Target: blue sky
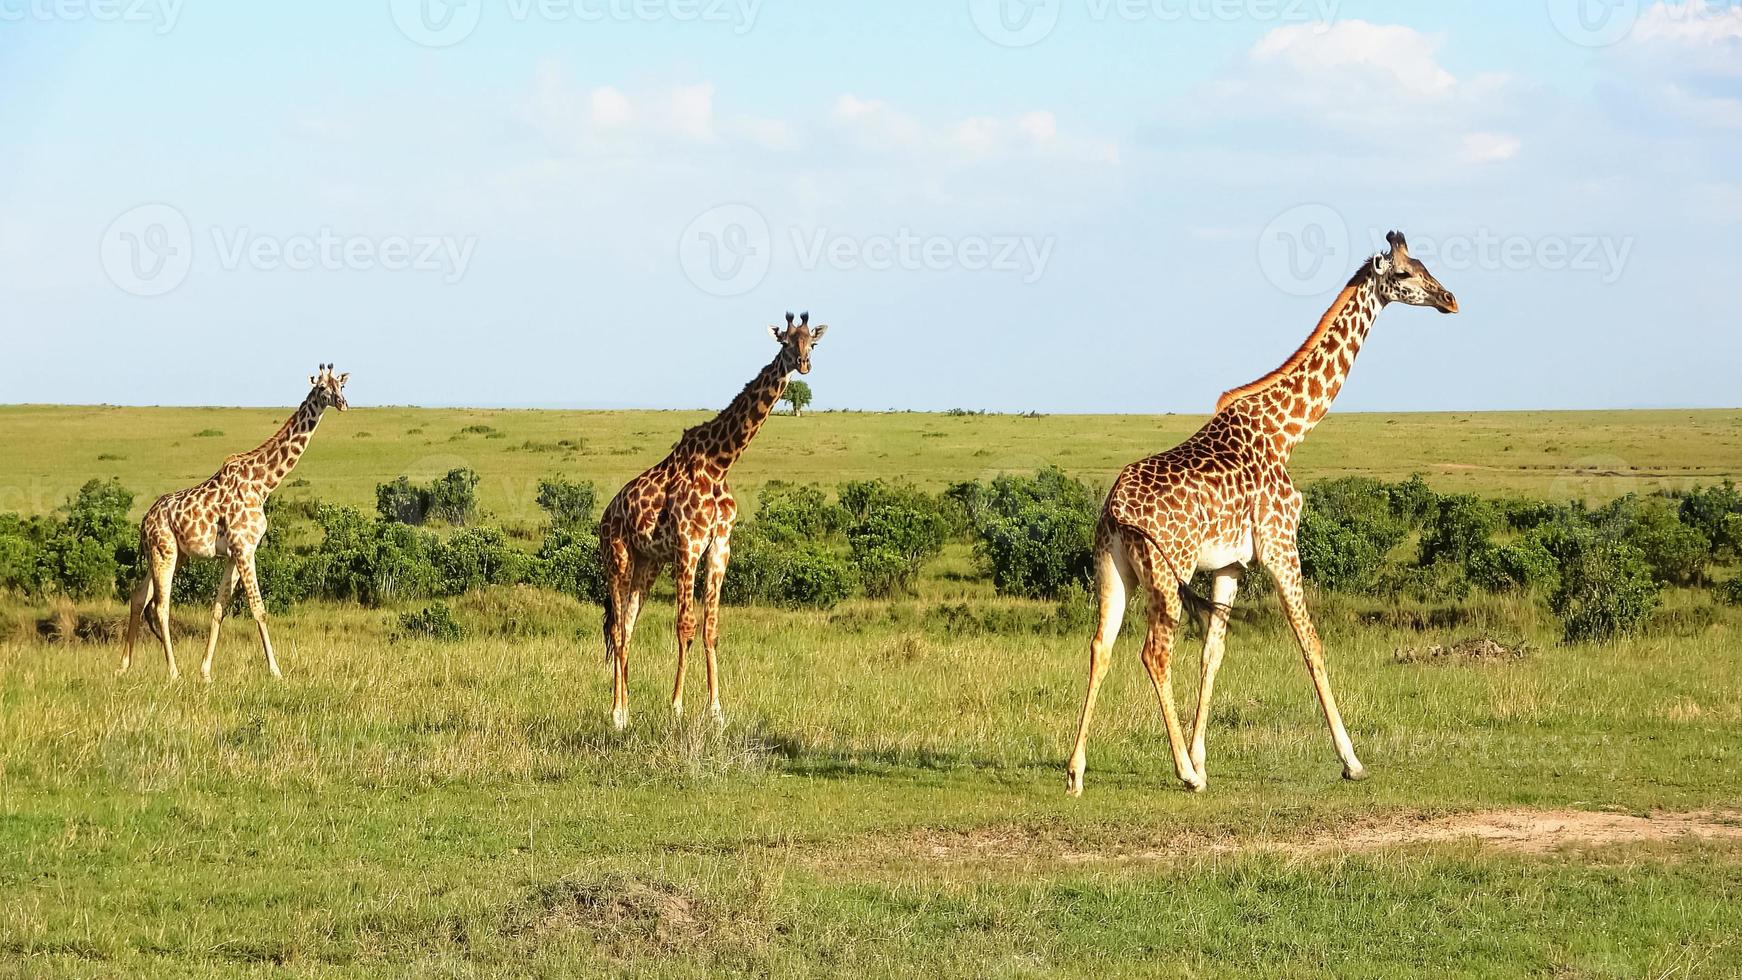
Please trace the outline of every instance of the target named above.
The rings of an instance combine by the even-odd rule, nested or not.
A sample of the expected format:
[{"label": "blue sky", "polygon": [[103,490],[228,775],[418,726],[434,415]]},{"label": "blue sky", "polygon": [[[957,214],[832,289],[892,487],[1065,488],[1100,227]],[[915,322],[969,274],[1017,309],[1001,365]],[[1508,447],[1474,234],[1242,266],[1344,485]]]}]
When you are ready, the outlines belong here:
[{"label": "blue sky", "polygon": [[763,326],[799,308],[834,326],[811,375],[819,407],[1138,412],[1206,412],[1219,392],[1274,367],[1300,342],[1349,271],[1395,226],[1461,300],[1461,316],[1393,308],[1381,320],[1338,406],[1342,411],[1742,405],[1742,340],[1731,305],[1742,248],[1742,8],[1730,3],[1554,0],[1425,4],[1321,0],[409,0],[262,5],[190,0],[0,0],[0,316],[12,355],[0,402],[290,404],[318,360],[351,371],[354,404],[703,407],[721,405],[773,354]]}]

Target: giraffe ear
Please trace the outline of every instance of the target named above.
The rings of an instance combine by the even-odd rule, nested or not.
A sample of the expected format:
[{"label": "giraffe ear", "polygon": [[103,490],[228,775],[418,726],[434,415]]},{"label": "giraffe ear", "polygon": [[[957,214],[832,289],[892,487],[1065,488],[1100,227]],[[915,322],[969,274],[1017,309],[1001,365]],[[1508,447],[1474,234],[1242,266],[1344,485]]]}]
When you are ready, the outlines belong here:
[{"label": "giraffe ear", "polygon": [[1391,271],[1392,263],[1389,257],[1384,254],[1375,254],[1371,260],[1371,266],[1374,274],[1381,276],[1387,275]]},{"label": "giraffe ear", "polygon": [[821,339],[828,329],[828,325],[824,324],[819,324],[814,330],[812,336],[813,345]]},{"label": "giraffe ear", "polygon": [[317,376],[309,376],[309,382],[311,386],[318,385],[319,381]]},{"label": "giraffe ear", "polygon": [[345,372],[337,376],[338,383],[342,387],[348,382],[349,372]]},{"label": "giraffe ear", "polygon": [[785,339],[781,330],[773,325],[769,325],[767,329],[769,334],[776,342],[784,345]]}]

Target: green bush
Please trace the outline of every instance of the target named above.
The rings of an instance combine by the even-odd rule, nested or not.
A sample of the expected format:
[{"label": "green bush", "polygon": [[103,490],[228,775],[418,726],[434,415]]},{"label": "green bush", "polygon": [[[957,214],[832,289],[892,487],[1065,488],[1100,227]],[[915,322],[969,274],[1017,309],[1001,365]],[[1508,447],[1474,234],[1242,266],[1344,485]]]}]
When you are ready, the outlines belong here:
[{"label": "green bush", "polygon": [[465,526],[477,515],[476,488],[481,479],[473,470],[457,467],[426,486],[417,486],[404,476],[377,487],[377,512],[382,520],[413,525],[421,525],[433,519],[457,526]]},{"label": "green bush", "polygon": [[1463,563],[1490,546],[1490,540],[1500,527],[1501,516],[1494,504],[1473,495],[1464,494],[1440,498],[1422,526],[1418,563],[1425,566],[1441,562]]},{"label": "green bush", "polygon": [[530,560],[526,554],[513,547],[499,528],[477,527],[458,530],[437,548],[432,555],[443,595],[458,595],[487,586],[514,584],[525,580],[530,570]]},{"label": "green bush", "polygon": [[941,552],[949,531],[949,522],[937,499],[909,486],[875,480],[843,483],[839,494],[843,510],[849,515],[846,535],[860,583],[869,596],[886,596],[911,592],[924,562]]},{"label": "green bush", "polygon": [[1436,507],[1438,501],[1418,478],[1394,486],[1366,477],[1348,477],[1314,483],[1303,491],[1304,504],[1297,540],[1304,578],[1322,588],[1354,594],[1366,594],[1381,590],[1388,555],[1406,538],[1412,526]]},{"label": "green bush", "polygon": [[373,606],[397,600],[423,598],[445,592],[446,578],[435,560],[444,547],[434,534],[388,520],[372,521],[354,508],[324,505],[317,509],[316,522],[322,532],[322,541],[302,563],[297,576],[302,597],[358,602]]},{"label": "green bush", "polygon": [[410,525],[421,525],[426,521],[427,501],[425,491],[413,485],[408,477],[401,475],[389,483],[378,485],[376,493],[376,509],[381,520]]},{"label": "green bush", "polygon": [[1297,545],[1304,579],[1322,588],[1349,593],[1371,592],[1384,569],[1386,554],[1393,539],[1386,525],[1351,525],[1310,509],[1303,511],[1298,531]]},{"label": "green bush", "polygon": [[1000,475],[981,491],[958,491],[955,498],[980,515],[976,553],[1000,594],[1058,600],[1071,585],[1086,586],[1090,580],[1095,530],[1100,511],[1100,498],[1088,485],[1073,479],[1054,467],[1045,468],[1033,477]]},{"label": "green bush", "polygon": [[1661,587],[1653,578],[1643,555],[1636,547],[1587,525],[1565,522],[1541,529],[1541,544],[1555,557],[1559,567],[1559,583],[1550,597],[1550,606],[1562,622],[1566,642],[1598,642],[1631,635],[1646,621],[1658,600]]},{"label": "green bush", "polygon": [[576,482],[557,476],[540,480],[536,499],[537,505],[548,514],[553,528],[562,529],[578,529],[591,524],[596,501],[596,491],[592,482]]},{"label": "green bush", "polygon": [[442,642],[455,642],[464,638],[465,631],[454,617],[448,606],[443,603],[437,602],[421,610],[399,615],[395,639],[418,639]]},{"label": "green bush", "polygon": [[800,485],[773,480],[760,490],[755,522],[760,533],[770,541],[778,543],[819,542],[842,530],[846,525],[848,517],[844,508],[830,503],[822,489],[814,485]]},{"label": "green bush", "polygon": [[1721,583],[1713,587],[1714,594],[1718,601],[1724,604],[1734,606],[1742,606],[1742,575]]},{"label": "green bush", "polygon": [[37,555],[39,587],[45,586],[75,600],[111,597],[128,591],[137,557],[138,529],[127,519],[134,495],[113,479],[87,481],[62,508],[64,517],[49,524]]},{"label": "green bush", "polygon": [[1592,522],[1640,551],[1655,578],[1662,583],[1687,585],[1701,581],[1713,550],[1712,539],[1699,528],[1683,523],[1681,518],[1682,508],[1663,497],[1641,497],[1629,494],[1610,503],[1591,516]]},{"label": "green bush", "polygon": [[585,529],[554,529],[545,540],[537,553],[530,577],[535,584],[602,606],[607,598],[607,588],[600,560],[599,543],[596,535]]},{"label": "green bush", "polygon": [[1682,523],[1703,533],[1717,553],[1731,559],[1742,557],[1742,494],[1733,482],[1727,481],[1718,486],[1695,489],[1683,495],[1680,501],[1678,515]]},{"label": "green bush", "polygon": [[1506,544],[1491,546],[1473,553],[1468,560],[1469,578],[1478,586],[1490,592],[1522,591],[1548,594],[1555,589],[1559,577],[1556,559],[1537,537],[1527,537]]},{"label": "green bush", "polygon": [[735,605],[762,604],[792,607],[831,608],[851,595],[856,587],[854,567],[839,555],[823,546],[811,542],[795,546],[776,544],[755,533],[734,535],[732,556],[722,588],[722,601]]},{"label": "green bush", "polygon": [[53,528],[53,523],[40,517],[24,518],[14,513],[0,514],[0,590],[35,598],[44,591],[43,547]]}]

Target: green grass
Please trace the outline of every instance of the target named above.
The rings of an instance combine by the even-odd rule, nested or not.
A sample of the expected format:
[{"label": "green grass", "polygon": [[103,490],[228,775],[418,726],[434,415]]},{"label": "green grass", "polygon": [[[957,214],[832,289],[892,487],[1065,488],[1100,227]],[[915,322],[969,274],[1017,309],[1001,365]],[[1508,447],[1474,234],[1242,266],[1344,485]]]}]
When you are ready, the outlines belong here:
[{"label": "green grass", "polygon": [[[1292,469],[1298,482],[1357,473],[1395,480],[1420,471],[1442,492],[1515,492],[1539,497],[1608,499],[1631,491],[1742,479],[1742,410],[1633,412],[1332,414],[1299,450]],[[464,465],[481,473],[480,502],[503,522],[539,517],[533,502],[538,479],[554,473],[595,481],[605,496],[665,454],[685,428],[711,416],[704,412],[606,412],[361,408],[327,415],[285,492],[372,508],[375,486],[402,473],[422,482]],[[1105,486],[1124,464],[1177,444],[1204,421],[1195,416],[947,416],[932,414],[812,413],[800,418],[775,415],[733,471],[734,487],[748,493],[770,479],[825,483],[898,474],[934,492],[956,481],[1033,470],[1049,462]],[[228,454],[252,448],[274,432],[287,410],[265,409],[0,406],[0,511],[51,511],[88,478],[115,476],[140,495],[140,509],[157,495],[206,479]],[[224,438],[199,437],[221,428]]]},{"label": "green grass", "polygon": [[[721,656],[728,726],[668,718],[673,622],[668,596],[644,615],[634,650],[632,729],[611,732],[597,609],[528,589],[497,589],[451,602],[464,642],[392,641],[402,612],[311,604],[273,621],[285,682],[268,682],[247,617],[228,623],[213,686],[165,683],[161,656],[148,645],[118,680],[115,643],[45,643],[34,626],[56,611],[0,603],[0,976],[498,976],[804,974],[863,976],[1732,976],[1742,972],[1742,843],[1686,839],[1521,854],[1470,841],[1365,849],[1286,849],[1372,821],[1503,808],[1737,812],[1742,802],[1742,609],[1610,647],[1558,647],[1552,622],[1519,601],[1479,600],[1443,629],[1361,625],[1370,608],[1315,598],[1335,683],[1370,781],[1344,783],[1287,629],[1266,605],[1235,622],[1211,731],[1208,794],[1179,792],[1133,636],[1120,641],[1091,740],[1087,796],[1063,797],[1063,765],[1082,692],[1086,636],[1045,627],[1053,607],[998,599],[962,577],[959,547],[931,568],[918,600],[850,603],[830,613],[727,608]],[[362,410],[327,420],[299,476],[321,497],[362,503],[429,439],[465,448],[498,515],[547,471],[610,483],[661,453],[686,416]],[[1094,476],[1167,441],[1186,420],[1073,420],[815,415],[777,420],[744,461],[745,485],[776,475],[823,481],[902,472],[931,487],[976,475],[974,437]],[[1433,459],[1465,458],[1477,471],[1427,471],[1436,487],[1546,488],[1504,469],[1501,439],[1625,456],[1666,482],[1734,467],[1738,413],[1679,415],[1566,417],[1349,419],[1324,426],[1347,459],[1303,472],[1402,475]],[[270,429],[270,412],[0,409],[0,456],[64,488],[104,471],[106,451],[140,491],[165,489],[207,462],[197,431]],[[1395,650],[1485,633],[1534,642],[1531,656],[1503,663],[1397,663]],[[1003,633],[963,628],[938,608],[944,601],[1017,611]],[[201,656],[204,614],[174,610],[183,670]],[[512,454],[503,443],[585,438],[583,453]],[[125,610],[107,602],[60,612],[112,630]],[[1179,700],[1194,697],[1197,641],[1184,640]],[[462,427],[485,423],[508,438],[447,440]],[[830,464],[794,447],[841,440]],[[157,430],[182,432],[180,449],[149,447]],[[636,457],[608,455],[617,438],[645,444]],[[962,437],[919,440],[926,428],[960,425]],[[492,480],[498,466],[519,466],[516,489]],[[689,704],[701,704],[701,667],[693,662]],[[1710,600],[1676,592],[1671,612]]]}]

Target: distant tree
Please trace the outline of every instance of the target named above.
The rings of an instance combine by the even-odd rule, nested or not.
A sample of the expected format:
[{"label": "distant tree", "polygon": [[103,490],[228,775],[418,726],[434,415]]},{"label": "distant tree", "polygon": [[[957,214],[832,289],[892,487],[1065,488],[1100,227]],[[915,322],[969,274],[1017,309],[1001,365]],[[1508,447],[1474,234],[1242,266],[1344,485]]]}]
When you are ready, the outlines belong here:
[{"label": "distant tree", "polygon": [[802,410],[812,402],[813,396],[812,391],[806,382],[794,380],[787,387],[783,399],[792,406],[792,415],[797,416],[802,416]]}]

